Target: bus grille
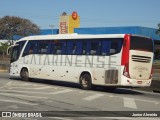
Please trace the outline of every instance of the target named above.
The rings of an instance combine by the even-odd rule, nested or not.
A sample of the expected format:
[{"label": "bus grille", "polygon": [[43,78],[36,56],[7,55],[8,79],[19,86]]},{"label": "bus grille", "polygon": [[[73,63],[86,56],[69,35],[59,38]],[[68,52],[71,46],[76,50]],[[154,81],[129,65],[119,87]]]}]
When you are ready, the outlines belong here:
[{"label": "bus grille", "polygon": [[139,62],[150,63],[151,59],[151,57],[142,56],[136,55],[132,55],[132,61]]},{"label": "bus grille", "polygon": [[118,70],[113,70],[115,69],[111,70],[106,70],[105,73],[105,84],[117,84],[118,82]]}]

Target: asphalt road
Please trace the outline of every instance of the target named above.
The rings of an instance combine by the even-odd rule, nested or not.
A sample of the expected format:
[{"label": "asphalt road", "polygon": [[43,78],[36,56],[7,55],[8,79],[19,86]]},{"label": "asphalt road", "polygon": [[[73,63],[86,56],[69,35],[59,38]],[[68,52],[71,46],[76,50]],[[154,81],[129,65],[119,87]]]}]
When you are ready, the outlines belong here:
[{"label": "asphalt road", "polygon": [[[129,118],[133,113],[138,116],[141,120],[145,119],[149,117],[147,116],[143,117],[139,115],[146,113],[145,110],[149,114],[160,115],[160,112],[155,112],[160,110],[160,93],[152,93],[129,89],[119,88],[114,91],[105,90],[100,87],[98,87],[92,90],[88,90],[88,91],[80,89],[79,85],[75,84],[57,82],[42,80],[33,80],[29,82],[23,81],[16,79],[9,79],[8,73],[0,72],[0,111],[3,112],[8,111],[12,113],[16,111],[21,115],[26,112],[40,112],[36,115],[39,117],[40,113],[42,113],[42,118],[31,118],[26,117],[25,120],[32,119],[34,120],[45,119],[44,117],[49,117],[46,119],[67,120],[71,120],[86,119],[84,120],[92,119],[96,119],[100,116],[99,120],[110,119],[114,120],[119,119]],[[159,118],[152,116],[154,120]],[[8,116],[7,119],[5,117],[4,120],[8,120]],[[19,117],[15,120],[23,118]],[[135,119],[134,117],[129,119]]]}]

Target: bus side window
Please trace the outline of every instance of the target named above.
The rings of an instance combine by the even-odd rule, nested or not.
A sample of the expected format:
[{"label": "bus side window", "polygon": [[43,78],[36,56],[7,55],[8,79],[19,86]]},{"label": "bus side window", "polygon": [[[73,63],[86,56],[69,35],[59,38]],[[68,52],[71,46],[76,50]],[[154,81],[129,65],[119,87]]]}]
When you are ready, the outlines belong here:
[{"label": "bus side window", "polygon": [[121,51],[123,43],[123,39],[120,39],[118,42],[118,53]]},{"label": "bus side window", "polygon": [[67,41],[66,52],[67,55],[78,55],[82,54],[82,42],[78,40],[79,41],[73,40],[69,41]]},{"label": "bus side window", "polygon": [[111,41],[111,43],[110,54],[115,54],[118,50],[118,43],[113,41]]},{"label": "bus side window", "polygon": [[99,55],[100,54],[101,42],[101,41],[97,39],[96,41],[92,40],[94,41],[91,41],[91,46],[90,55]]},{"label": "bus side window", "polygon": [[117,39],[112,39],[111,42],[110,54],[116,54],[120,52],[122,47],[122,39],[115,38]]},{"label": "bus side window", "polygon": [[90,55],[95,55],[96,53],[96,47],[97,47],[95,42],[93,41],[91,41],[91,46]]},{"label": "bus side window", "polygon": [[83,40],[83,54],[88,55],[99,55],[101,50],[100,47],[101,49],[101,41],[96,39],[97,40]]},{"label": "bus side window", "polygon": [[43,41],[39,41],[39,45],[38,52],[40,54],[48,54],[49,52],[49,47],[50,41],[48,40],[41,40]]},{"label": "bus side window", "polygon": [[66,54],[66,41],[62,41],[61,54],[64,54],[62,55]]},{"label": "bus side window", "polygon": [[86,55],[86,50],[87,44],[85,40],[82,40],[83,45],[82,48],[82,54],[85,55]]},{"label": "bus side window", "polygon": [[72,49],[72,53],[73,55],[76,54],[77,48],[76,42],[73,42]]},{"label": "bus side window", "polygon": [[105,55],[105,56],[110,54],[111,42],[108,40],[102,40],[102,46],[101,55]]},{"label": "bus side window", "polygon": [[61,44],[55,44],[54,49],[55,47],[55,54],[61,54]]},{"label": "bus side window", "polygon": [[20,52],[22,50],[24,45],[25,45],[26,41],[22,41],[18,42],[15,44],[19,44],[20,48]]},{"label": "bus side window", "polygon": [[71,55],[72,53],[73,41],[67,41],[66,52],[67,55]]},{"label": "bus side window", "polygon": [[49,48],[49,53],[51,54],[55,54],[55,48],[54,50],[55,41],[51,40]]},{"label": "bus side window", "polygon": [[85,50],[85,54],[88,55],[90,54],[91,46],[91,41],[90,40],[86,40],[85,43],[86,45],[84,49]]},{"label": "bus side window", "polygon": [[26,44],[28,45],[26,46],[24,51],[22,57],[27,56],[25,55],[35,54],[37,50],[36,50],[38,46],[37,47],[37,42],[35,41],[30,41]]},{"label": "bus side window", "polygon": [[73,43],[73,45],[72,54],[79,55],[83,54],[82,53],[82,41],[77,41]]},{"label": "bus side window", "polygon": [[64,41],[58,41],[54,43],[54,54],[61,55],[61,54],[65,54],[66,44],[66,42]]}]

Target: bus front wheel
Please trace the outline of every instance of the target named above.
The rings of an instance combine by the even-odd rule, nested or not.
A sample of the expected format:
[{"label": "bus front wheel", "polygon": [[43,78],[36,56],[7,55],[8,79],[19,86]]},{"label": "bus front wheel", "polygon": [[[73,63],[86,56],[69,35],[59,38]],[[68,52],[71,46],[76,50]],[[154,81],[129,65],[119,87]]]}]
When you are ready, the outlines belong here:
[{"label": "bus front wheel", "polygon": [[80,84],[82,89],[87,90],[91,89],[92,87],[91,76],[88,74],[82,74],[80,78]]},{"label": "bus front wheel", "polygon": [[20,75],[22,80],[25,81],[29,81],[29,74],[27,69],[25,68],[24,67],[21,71]]}]

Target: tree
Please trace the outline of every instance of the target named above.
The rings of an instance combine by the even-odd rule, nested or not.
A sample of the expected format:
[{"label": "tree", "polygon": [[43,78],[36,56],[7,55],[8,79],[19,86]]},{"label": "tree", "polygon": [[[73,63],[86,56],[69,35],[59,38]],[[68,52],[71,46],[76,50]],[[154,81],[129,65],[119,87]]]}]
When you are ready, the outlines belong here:
[{"label": "tree", "polygon": [[9,46],[7,42],[5,43],[1,43],[0,41],[0,56],[2,53],[4,59],[4,55],[6,54],[7,49]]},{"label": "tree", "polygon": [[12,44],[13,44],[14,37],[15,35],[22,36],[26,36],[36,34],[40,33],[39,32],[39,27],[35,24],[30,21],[31,20],[20,18],[21,17],[9,16],[4,16],[4,17],[0,19],[0,39],[2,39],[13,40],[9,42]]},{"label": "tree", "polygon": [[160,22],[158,25],[158,29],[156,30],[156,34],[159,35],[160,35]]}]

